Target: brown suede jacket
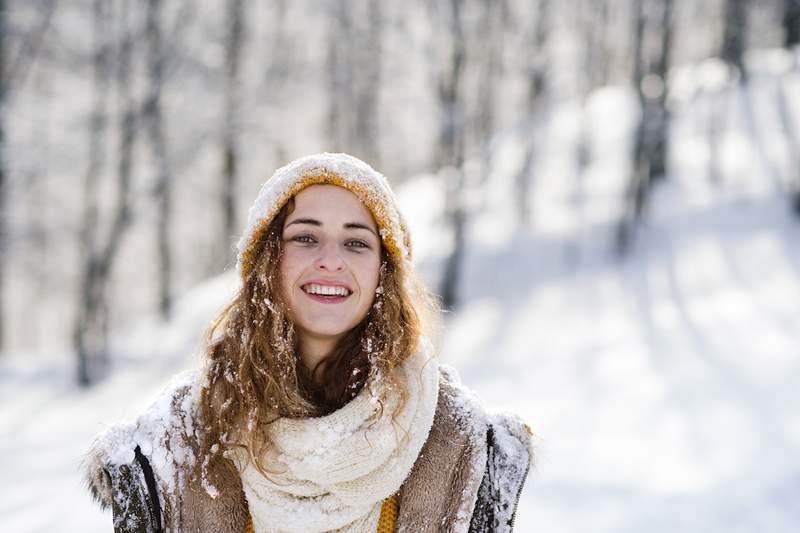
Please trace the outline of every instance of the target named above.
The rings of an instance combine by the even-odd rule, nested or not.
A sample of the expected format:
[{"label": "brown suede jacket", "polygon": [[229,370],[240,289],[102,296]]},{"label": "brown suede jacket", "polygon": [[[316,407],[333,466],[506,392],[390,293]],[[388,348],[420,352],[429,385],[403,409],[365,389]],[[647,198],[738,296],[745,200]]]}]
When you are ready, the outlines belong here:
[{"label": "brown suede jacket", "polygon": [[[442,365],[437,409],[429,436],[410,474],[399,491],[399,512],[396,524],[397,532],[506,532],[512,530],[519,496],[533,458],[530,429],[516,416],[508,414],[489,415],[470,391],[463,387],[452,370]],[[194,532],[243,533],[249,512],[239,476],[228,460],[213,473],[217,492],[213,497],[178,466],[166,468],[163,442],[156,458],[152,457],[153,443],[141,442],[148,439],[147,432],[136,432],[135,450],[115,450],[114,446],[125,439],[114,439],[112,431],[99,439],[88,458],[87,478],[90,490],[103,507],[112,507],[115,531],[119,533],[149,533],[163,531]],[[172,409],[180,422],[172,425],[169,438],[174,439],[176,433],[192,433],[193,423],[181,407],[189,387],[182,387],[172,393]],[[174,481],[166,483],[164,471],[170,471]],[[154,470],[150,464],[154,459],[159,467]],[[190,441],[185,434],[179,437],[186,442]],[[141,449],[150,451],[150,459]]]}]

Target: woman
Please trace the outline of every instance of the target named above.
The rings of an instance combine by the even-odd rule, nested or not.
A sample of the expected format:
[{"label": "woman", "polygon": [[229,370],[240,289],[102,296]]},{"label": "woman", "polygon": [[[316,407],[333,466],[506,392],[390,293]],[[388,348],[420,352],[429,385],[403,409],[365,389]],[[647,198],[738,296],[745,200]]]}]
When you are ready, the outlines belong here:
[{"label": "woman", "polygon": [[247,228],[239,242],[237,268],[242,283],[240,291],[209,329],[204,369],[174,386],[133,424],[115,426],[99,438],[90,455],[88,475],[90,489],[102,504],[113,508],[115,531],[313,532],[436,531],[511,531],[519,495],[531,461],[530,430],[514,415],[489,415],[448,369],[437,365],[429,339],[436,308],[412,272],[409,234],[386,179],[362,161],[345,154],[320,154],[299,159],[280,169],[265,183],[249,213]]}]

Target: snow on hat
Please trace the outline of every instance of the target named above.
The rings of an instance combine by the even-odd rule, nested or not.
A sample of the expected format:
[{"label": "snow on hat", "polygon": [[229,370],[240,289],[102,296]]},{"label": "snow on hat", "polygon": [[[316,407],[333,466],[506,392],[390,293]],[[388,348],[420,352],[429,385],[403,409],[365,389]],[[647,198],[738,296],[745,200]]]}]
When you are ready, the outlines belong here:
[{"label": "snow on hat", "polygon": [[287,201],[303,189],[313,184],[333,184],[344,188],[355,194],[370,211],[377,224],[383,244],[395,262],[400,264],[411,259],[410,239],[405,221],[398,209],[396,199],[385,177],[364,162],[350,155],[341,153],[322,153],[299,158],[280,168],[264,183],[253,205],[249,210],[247,226],[238,243],[237,270],[242,280],[247,279],[255,263],[258,242],[262,239],[270,223]]}]

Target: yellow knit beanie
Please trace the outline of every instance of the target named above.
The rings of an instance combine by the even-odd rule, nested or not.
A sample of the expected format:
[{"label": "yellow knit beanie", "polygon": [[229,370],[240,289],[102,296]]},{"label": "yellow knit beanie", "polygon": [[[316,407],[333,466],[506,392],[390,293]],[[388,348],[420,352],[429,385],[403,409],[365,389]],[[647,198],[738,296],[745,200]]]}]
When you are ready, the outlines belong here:
[{"label": "yellow knit beanie", "polygon": [[394,261],[399,264],[411,260],[411,250],[410,239],[405,221],[398,209],[396,199],[385,177],[361,160],[343,153],[321,153],[300,158],[279,169],[265,182],[248,214],[247,226],[238,243],[237,270],[242,280],[247,279],[255,262],[256,244],[260,241],[272,220],[288,200],[306,187],[316,184],[333,184],[353,192],[371,212],[376,222],[383,244]]}]

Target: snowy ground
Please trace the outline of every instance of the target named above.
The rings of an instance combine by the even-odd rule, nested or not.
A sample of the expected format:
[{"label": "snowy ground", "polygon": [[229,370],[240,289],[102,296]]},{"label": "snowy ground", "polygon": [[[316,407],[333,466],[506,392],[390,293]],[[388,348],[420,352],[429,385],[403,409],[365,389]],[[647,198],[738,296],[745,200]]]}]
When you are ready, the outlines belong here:
[{"label": "snowy ground", "polygon": [[[723,205],[671,213],[671,219],[656,222],[640,237],[649,239],[636,256],[620,264],[610,259],[585,258],[581,267],[568,268],[558,259],[564,251],[557,242],[518,234],[513,249],[473,253],[467,275],[470,304],[454,319],[447,334],[443,359],[460,368],[463,379],[493,405],[522,412],[539,436],[538,466],[525,490],[518,517],[521,531],[574,532],[795,532],[800,519],[800,388],[800,225],[790,219],[782,202],[765,199],[740,205]],[[522,257],[512,252],[520,243],[531,252]]]},{"label": "snowy ground", "polygon": [[[535,193],[533,225],[521,228],[510,218],[500,177],[485,201],[485,211],[471,223],[459,311],[448,318],[441,359],[458,368],[463,378],[491,407],[521,412],[538,435],[538,458],[522,496],[517,531],[559,533],[606,532],[791,532],[800,521],[800,331],[800,223],[787,212],[785,197],[754,173],[715,188],[702,177],[703,156],[695,151],[699,132],[688,119],[676,125],[677,174],[656,191],[649,223],[639,232],[633,252],[622,261],[608,252],[614,217],[608,200],[623,174],[622,159],[599,159],[579,188],[566,190],[562,178],[566,163],[555,155],[544,161]],[[113,421],[139,412],[178,370],[194,365],[199,333],[233,288],[230,274],[209,282],[183,297],[174,324],[141,323],[119,334],[119,358],[111,378],[87,392],[72,386],[72,362],[55,356],[48,362],[12,353],[0,360],[0,530],[11,532],[109,532],[111,516],[96,509],[83,489],[78,465],[94,434]],[[434,279],[446,236],[435,228],[442,196],[433,179],[422,177],[409,183],[400,195],[411,224],[421,270]],[[611,93],[598,95],[596,120],[602,122],[625,99]],[[568,114],[554,117],[554,128],[568,138],[575,125]],[[620,142],[608,128],[598,142]],[[732,137],[733,151],[742,149]]]}]

